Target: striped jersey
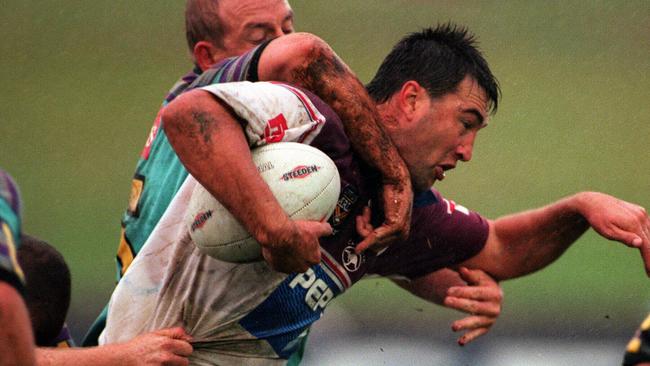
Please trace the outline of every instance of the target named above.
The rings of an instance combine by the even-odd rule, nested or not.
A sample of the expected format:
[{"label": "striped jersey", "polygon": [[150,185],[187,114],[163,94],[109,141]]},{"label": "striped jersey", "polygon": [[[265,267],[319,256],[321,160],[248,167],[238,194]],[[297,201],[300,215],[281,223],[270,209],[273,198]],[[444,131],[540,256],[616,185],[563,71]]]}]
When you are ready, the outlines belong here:
[{"label": "striped jersey", "polygon": [[17,186],[9,174],[0,169],[0,279],[11,284],[21,292],[24,284],[24,276],[20,267],[17,261],[16,252],[20,240],[21,230],[21,220],[20,216],[21,208],[21,203],[19,191]]},{"label": "striped jersey", "polygon": [[184,215],[193,189],[198,184],[193,177],[188,176],[142,250],[114,292],[109,305],[107,326],[99,341],[103,343],[120,342],[151,330],[180,325],[193,337],[194,351],[190,358],[191,364],[248,365],[284,364],[298,346],[312,324],[320,318],[329,302],[363,278],[370,276],[413,279],[445,267],[457,264],[477,254],[484,246],[488,233],[488,224],[484,218],[431,190],[416,198],[412,218],[411,236],[406,241],[393,244],[379,255],[368,252],[356,254],[354,248],[361,240],[356,231],[355,219],[369,203],[373,208],[372,223],[376,226],[381,223],[383,215],[378,199],[381,192],[380,174],[367,166],[354,153],[338,116],[326,105],[311,93],[281,83],[242,82],[210,85],[204,88],[232,108],[236,114],[251,147],[283,141],[300,141],[320,149],[336,163],[341,180],[341,191],[335,211],[329,221],[335,231],[333,235],[321,238],[322,261],[304,273],[288,275],[274,271],[263,261],[241,264],[223,262],[200,253],[191,241]]}]

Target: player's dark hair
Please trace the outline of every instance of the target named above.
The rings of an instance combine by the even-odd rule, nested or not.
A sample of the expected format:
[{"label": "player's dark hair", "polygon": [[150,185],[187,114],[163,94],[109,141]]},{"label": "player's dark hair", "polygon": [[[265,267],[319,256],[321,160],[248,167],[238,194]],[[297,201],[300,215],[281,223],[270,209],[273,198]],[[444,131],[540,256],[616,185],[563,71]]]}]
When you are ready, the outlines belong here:
[{"label": "player's dark hair", "polygon": [[224,32],[218,12],[218,0],[187,0],[185,12],[185,26],[187,43],[191,54],[195,45],[201,41],[208,41],[218,47],[223,47],[223,38]]},{"label": "player's dark hair", "polygon": [[69,308],[71,293],[71,281],[69,269],[63,257],[54,247],[39,239],[29,235],[23,234],[21,238],[21,245],[17,252],[17,258],[25,276],[25,301],[29,311],[37,346],[50,346],[62,329]]},{"label": "player's dark hair", "polygon": [[398,43],[384,60],[372,81],[367,86],[367,90],[374,100],[380,103],[386,101],[409,80],[415,80],[426,89],[432,98],[439,97],[455,90],[461,81],[468,75],[472,76],[485,91],[489,100],[489,109],[494,113],[497,109],[500,92],[498,82],[490,70],[487,62],[477,47],[474,36],[465,28],[449,23],[432,28],[427,28],[419,32],[409,34]]}]

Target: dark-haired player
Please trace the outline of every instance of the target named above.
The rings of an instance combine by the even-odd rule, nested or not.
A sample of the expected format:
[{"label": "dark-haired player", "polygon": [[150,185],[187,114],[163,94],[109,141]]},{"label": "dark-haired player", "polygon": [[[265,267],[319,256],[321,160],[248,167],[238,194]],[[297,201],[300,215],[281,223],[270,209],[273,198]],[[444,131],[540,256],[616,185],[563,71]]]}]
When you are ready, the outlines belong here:
[{"label": "dark-haired player", "polygon": [[[314,320],[318,320],[329,302],[365,276],[378,275],[394,279],[416,295],[432,300],[435,289],[434,275],[440,268],[466,266],[483,270],[498,279],[516,278],[544,267],[558,257],[590,226],[606,237],[640,248],[648,268],[648,219],[643,208],[600,193],[583,192],[535,210],[520,213],[491,221],[445,198],[430,187],[460,161],[470,161],[477,132],[486,126],[489,112],[496,110],[500,90],[487,64],[466,31],[452,26],[442,26],[410,35],[401,41],[388,56],[367,89],[376,101],[385,128],[406,161],[416,196],[409,239],[397,242],[381,252],[360,252],[357,246],[381,220],[381,205],[371,213],[365,204],[379,200],[378,173],[354,155],[341,122],[333,111],[314,95],[285,84],[259,83],[220,84],[189,92],[173,101],[163,113],[168,129],[175,131],[171,142],[181,157],[201,139],[206,147],[203,154],[221,157],[219,163],[210,166],[218,174],[227,177],[252,167],[249,147],[266,143],[263,132],[272,118],[280,114],[298,116],[288,120],[281,141],[287,141],[298,136],[328,154],[337,164],[342,184],[339,214],[329,221],[336,233],[320,238],[323,260],[303,273],[286,274],[275,271],[265,262],[234,264],[213,260],[192,247],[184,221],[185,208],[195,180],[189,176],[145,246],[112,297],[107,327],[101,339],[109,343],[150,329],[181,324],[189,330],[195,340],[195,351],[190,360],[197,364],[284,364]],[[240,188],[224,181],[217,194],[227,208],[238,205],[227,192]],[[464,288],[454,288],[445,302],[463,301]],[[205,162],[188,158],[182,161],[191,173]],[[476,317],[459,326],[468,327],[490,321],[487,317]],[[324,118],[312,118],[309,111],[317,110]]]},{"label": "dark-haired player", "polygon": [[71,292],[71,282],[69,269],[62,255],[53,247],[44,241],[30,235],[22,234],[21,239],[21,246],[18,251],[17,258],[23,270],[27,284],[25,288],[25,299],[29,312],[36,345],[40,347],[69,347],[75,345],[68,331],[64,325],[70,302]]}]

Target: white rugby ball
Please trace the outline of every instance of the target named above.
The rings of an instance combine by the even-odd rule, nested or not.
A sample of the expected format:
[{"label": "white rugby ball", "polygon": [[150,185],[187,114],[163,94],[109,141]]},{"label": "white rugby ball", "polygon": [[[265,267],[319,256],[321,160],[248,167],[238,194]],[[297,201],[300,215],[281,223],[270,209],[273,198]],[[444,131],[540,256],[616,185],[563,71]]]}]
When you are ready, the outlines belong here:
[{"label": "white rugby ball", "polygon": [[[338,171],[333,161],[321,151],[308,145],[290,142],[279,142],[257,148],[252,151],[252,157],[258,171],[286,213],[294,220],[307,220],[326,221],[335,209],[340,191],[340,180]],[[221,261],[241,263],[261,260],[261,247],[223,205],[222,205],[202,186],[198,183],[192,194],[185,219],[191,237],[194,243],[201,252]]]}]

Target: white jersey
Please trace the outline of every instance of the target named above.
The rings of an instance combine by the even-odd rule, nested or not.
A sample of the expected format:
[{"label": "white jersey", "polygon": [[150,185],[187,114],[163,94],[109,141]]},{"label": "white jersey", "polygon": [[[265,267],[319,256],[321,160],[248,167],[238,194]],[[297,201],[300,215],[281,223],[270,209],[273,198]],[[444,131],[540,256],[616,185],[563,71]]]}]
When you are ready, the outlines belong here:
[{"label": "white jersey", "polygon": [[[189,175],[151,235],[115,290],[110,300],[106,327],[100,338],[100,344],[127,341],[139,334],[158,329],[181,325],[192,336],[194,349],[191,359],[193,364],[267,364],[287,362],[281,356],[292,353],[300,337],[292,340],[283,346],[286,352],[278,352],[267,342],[244,327],[240,321],[258,307],[288,276],[273,270],[263,261],[245,264],[233,264],[217,260],[199,252],[190,239],[184,219],[189,200],[197,181]],[[245,132],[251,147],[279,141],[296,141],[308,143],[317,135],[325,119],[301,91],[284,84],[239,82],[213,85],[204,88],[231,106],[246,123]],[[245,362],[241,357],[249,358]]]},{"label": "white jersey", "polygon": [[[145,332],[173,326],[182,326],[193,338],[194,351],[190,359],[192,364],[233,365],[282,364],[296,349],[311,324],[319,319],[330,301],[365,276],[372,275],[414,279],[441,268],[456,265],[478,253],[483,247],[488,235],[488,222],[481,216],[445,199],[433,189],[415,198],[409,239],[391,245],[381,254],[366,252],[357,255],[354,247],[362,240],[356,230],[355,217],[362,214],[365,205],[380,196],[380,174],[359,161],[352,151],[340,119],[321,101],[287,85],[268,83],[218,84],[205,88],[229,104],[242,119],[242,124],[251,147],[279,141],[296,141],[310,144],[324,152],[336,163],[341,181],[341,193],[334,213],[329,220],[334,234],[320,238],[322,261],[304,273],[287,275],[273,271],[265,262],[232,265],[201,254],[191,241],[184,220],[191,193],[197,182],[191,175],[186,180],[140,252],[118,285],[109,304],[106,328],[100,339],[101,344],[125,341]],[[383,219],[382,207],[376,205],[371,224],[380,225]]]}]

